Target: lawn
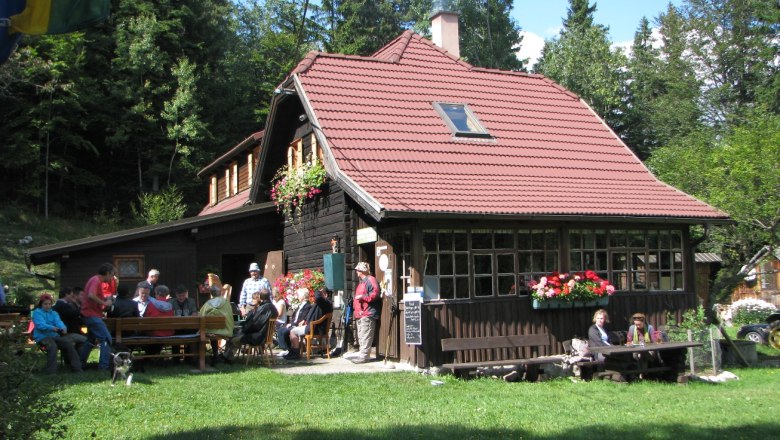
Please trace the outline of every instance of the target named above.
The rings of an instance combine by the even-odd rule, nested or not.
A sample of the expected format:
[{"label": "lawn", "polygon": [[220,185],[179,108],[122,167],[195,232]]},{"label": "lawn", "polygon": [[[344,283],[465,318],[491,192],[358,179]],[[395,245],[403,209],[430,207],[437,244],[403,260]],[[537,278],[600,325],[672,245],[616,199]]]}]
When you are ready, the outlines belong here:
[{"label": "lawn", "polygon": [[602,381],[572,383],[569,379],[540,383],[510,383],[486,379],[463,381],[446,376],[443,385],[431,386],[431,377],[413,373],[310,375],[288,376],[265,368],[236,365],[219,365],[219,373],[193,374],[185,367],[158,367],[136,375],[134,385],[110,387],[110,378],[93,370],[81,376],[63,375],[42,379],[64,382],[64,387],[53,395],[74,405],[74,412],[67,420],[68,438],[223,439],[477,439],[566,438],[741,439],[774,438],[780,431],[780,421],[776,416],[780,393],[780,368],[732,369],[741,380],[719,384],[693,383],[682,385],[647,382],[625,385]]}]

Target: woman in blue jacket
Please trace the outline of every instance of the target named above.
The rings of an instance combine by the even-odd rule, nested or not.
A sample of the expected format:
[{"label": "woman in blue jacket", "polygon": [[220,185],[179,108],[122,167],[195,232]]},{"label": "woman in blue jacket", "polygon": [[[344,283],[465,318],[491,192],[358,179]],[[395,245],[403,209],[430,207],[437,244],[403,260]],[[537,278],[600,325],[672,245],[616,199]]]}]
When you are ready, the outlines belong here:
[{"label": "woman in blue jacket", "polygon": [[50,294],[42,294],[39,300],[38,306],[33,312],[32,318],[34,324],[33,337],[36,343],[44,347],[47,354],[47,362],[45,371],[50,374],[55,374],[57,371],[57,348],[63,351],[74,372],[82,372],[82,367],[81,362],[72,340],[66,337],[67,329],[57,312],[52,309],[53,299]]}]

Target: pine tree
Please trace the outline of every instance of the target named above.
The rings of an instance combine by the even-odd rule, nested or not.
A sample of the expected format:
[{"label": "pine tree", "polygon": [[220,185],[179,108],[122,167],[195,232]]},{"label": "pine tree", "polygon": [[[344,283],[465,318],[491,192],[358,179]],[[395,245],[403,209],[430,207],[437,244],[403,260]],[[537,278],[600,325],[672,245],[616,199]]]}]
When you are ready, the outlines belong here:
[{"label": "pine tree", "polygon": [[623,99],[624,82],[622,71],[626,63],[625,56],[617,50],[611,50],[607,27],[593,23],[592,15],[596,6],[590,7],[588,1],[570,0],[570,7],[568,15],[564,20],[565,25],[558,38],[546,42],[539,61],[534,70],[552,79],[581,97],[614,129],[619,132],[620,128]]}]

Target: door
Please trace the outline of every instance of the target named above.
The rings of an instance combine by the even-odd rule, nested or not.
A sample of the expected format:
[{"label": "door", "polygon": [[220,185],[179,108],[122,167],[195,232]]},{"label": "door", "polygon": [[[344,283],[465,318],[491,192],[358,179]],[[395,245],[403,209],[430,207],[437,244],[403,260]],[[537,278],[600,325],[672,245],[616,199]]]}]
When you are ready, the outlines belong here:
[{"label": "door", "polygon": [[382,292],[382,309],[379,330],[379,343],[377,351],[379,355],[395,358],[399,358],[398,345],[398,339],[399,331],[397,306],[395,302],[398,296],[394,280],[396,279],[396,257],[389,242],[380,239],[375,244],[375,257],[374,262],[375,276]]}]

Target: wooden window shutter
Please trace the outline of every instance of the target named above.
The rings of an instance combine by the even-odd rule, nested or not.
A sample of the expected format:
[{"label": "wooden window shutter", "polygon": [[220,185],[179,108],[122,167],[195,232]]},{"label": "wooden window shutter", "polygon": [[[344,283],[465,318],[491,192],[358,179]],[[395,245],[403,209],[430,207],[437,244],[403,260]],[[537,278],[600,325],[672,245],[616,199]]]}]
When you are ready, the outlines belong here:
[{"label": "wooden window shutter", "polygon": [[303,161],[303,139],[298,139],[293,141],[288,148],[288,168],[290,171],[294,170],[298,168],[302,165]]},{"label": "wooden window shutter", "polygon": [[218,180],[216,175],[211,175],[210,183],[209,188],[209,201],[211,206],[216,205],[218,197],[218,193],[217,184]]},{"label": "wooden window shutter", "polygon": [[238,162],[233,162],[230,167],[231,171],[231,188],[230,195],[235,195],[238,191],[238,179],[239,175],[238,170]]},{"label": "wooden window shutter", "polygon": [[250,152],[247,157],[248,175],[248,186],[252,187],[251,186],[253,181],[254,163],[254,156],[253,152]]},{"label": "wooden window shutter", "polygon": [[231,188],[230,190],[231,182],[231,170],[229,167],[225,169],[225,198],[230,197],[231,193]]}]

